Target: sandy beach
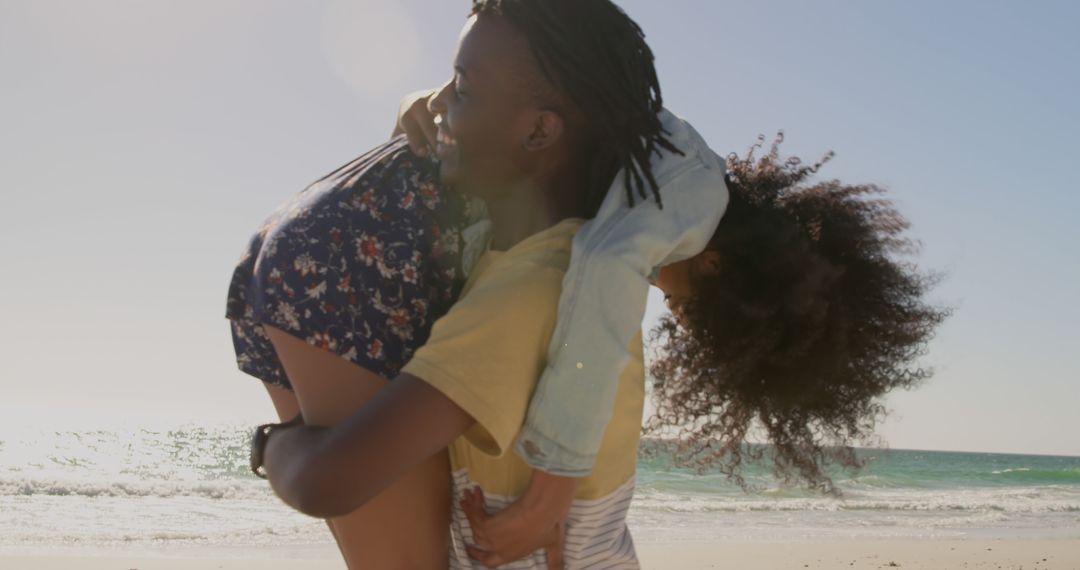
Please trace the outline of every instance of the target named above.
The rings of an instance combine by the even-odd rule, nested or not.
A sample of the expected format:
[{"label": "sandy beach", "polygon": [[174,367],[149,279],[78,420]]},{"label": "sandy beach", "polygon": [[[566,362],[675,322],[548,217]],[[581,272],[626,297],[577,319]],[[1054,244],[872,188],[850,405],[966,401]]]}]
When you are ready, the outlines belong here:
[{"label": "sandy beach", "polygon": [[[638,549],[643,568],[689,570],[707,569],[780,570],[788,569],[859,570],[898,568],[913,570],[968,569],[1027,569],[1080,570],[1080,538],[1051,540],[930,540],[856,541],[821,543],[754,543],[732,544],[678,543],[640,545]],[[199,569],[226,570],[345,570],[341,562],[323,557],[313,558],[244,558],[116,556],[0,556],[0,568],[7,570],[179,570]]]}]

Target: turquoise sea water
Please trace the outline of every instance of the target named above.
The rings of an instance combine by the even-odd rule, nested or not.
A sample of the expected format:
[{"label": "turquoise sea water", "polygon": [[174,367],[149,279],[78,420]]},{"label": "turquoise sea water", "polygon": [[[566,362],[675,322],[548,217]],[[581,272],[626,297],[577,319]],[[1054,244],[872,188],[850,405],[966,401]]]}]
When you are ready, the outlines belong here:
[{"label": "turquoise sea water", "polygon": [[[277,501],[263,481],[252,476],[247,469],[248,426],[218,425],[60,431],[24,428],[4,430],[0,444],[0,553],[64,549],[133,550],[201,547],[236,548],[290,547],[299,549],[332,544],[323,523],[295,513]],[[838,472],[835,477],[844,495],[840,500],[799,489],[779,487],[763,468],[750,468],[745,472],[757,491],[746,493],[717,474],[671,469],[664,454],[641,460],[630,524],[637,541],[754,541],[882,538],[1043,537],[1080,537],[1080,458],[1028,455],[869,449],[859,451],[869,463],[855,478]]]}]

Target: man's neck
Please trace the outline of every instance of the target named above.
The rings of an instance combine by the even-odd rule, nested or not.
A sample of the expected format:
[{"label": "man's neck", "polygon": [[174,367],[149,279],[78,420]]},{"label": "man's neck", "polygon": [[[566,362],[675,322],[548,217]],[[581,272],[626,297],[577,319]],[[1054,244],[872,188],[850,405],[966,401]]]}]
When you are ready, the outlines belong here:
[{"label": "man's neck", "polygon": [[565,219],[584,216],[583,201],[584,189],[560,187],[556,187],[551,184],[540,184],[533,181],[526,181],[497,199],[487,200],[487,206],[492,222],[491,248],[497,250],[507,250],[528,237],[551,227]]}]

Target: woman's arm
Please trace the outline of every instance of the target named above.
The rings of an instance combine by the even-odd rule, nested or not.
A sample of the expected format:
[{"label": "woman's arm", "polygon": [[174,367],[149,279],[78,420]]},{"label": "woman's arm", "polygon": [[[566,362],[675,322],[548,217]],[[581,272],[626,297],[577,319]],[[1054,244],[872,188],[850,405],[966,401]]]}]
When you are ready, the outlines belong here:
[{"label": "woman's arm", "polygon": [[426,157],[436,143],[436,128],[434,122],[434,114],[428,109],[428,100],[437,93],[439,89],[429,89],[414,92],[405,96],[400,104],[397,120],[391,138],[404,134],[407,138],[411,149],[417,156]]},{"label": "woman's arm", "polygon": [[478,487],[466,492],[459,504],[468,519],[472,532],[473,543],[465,546],[470,557],[481,562],[489,568],[509,563],[540,549],[546,550],[550,568],[562,568],[563,544],[566,521],[576,489],[578,479],[556,476],[534,469],[528,488],[523,496],[498,513],[490,515],[486,512],[484,492]]},{"label": "woman's arm", "polygon": [[300,426],[276,430],[271,436],[265,450],[265,469],[273,490],[285,502],[294,508],[313,517],[330,518],[344,515],[360,507],[388,486],[410,468],[445,448],[474,423],[474,419],[442,393],[415,376],[403,373],[360,409],[342,422],[331,428]]}]

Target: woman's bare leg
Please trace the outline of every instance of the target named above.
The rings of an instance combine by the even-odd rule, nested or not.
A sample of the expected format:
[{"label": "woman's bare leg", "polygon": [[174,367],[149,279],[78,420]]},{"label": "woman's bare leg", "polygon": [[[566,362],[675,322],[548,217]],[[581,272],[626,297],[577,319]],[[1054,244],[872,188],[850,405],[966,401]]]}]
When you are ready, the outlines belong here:
[{"label": "woman's bare leg", "polygon": [[[414,469],[363,507],[345,516],[332,519],[333,527],[350,570],[384,569],[445,568],[448,561],[450,494],[448,457],[443,452]],[[293,387],[305,421],[309,425],[333,426],[357,410],[389,382],[378,375],[272,327],[266,327],[267,331]]]},{"label": "woman's bare leg", "polygon": [[[300,412],[299,404],[293,392],[281,387],[264,383],[276,411],[281,422],[286,422],[296,417]],[[337,544],[344,558],[345,554],[341,547],[340,541],[337,540],[337,533],[331,521],[327,520],[326,523]]]},{"label": "woman's bare leg", "polygon": [[286,422],[294,418],[300,411],[299,404],[293,392],[281,387],[265,383],[263,383],[271,399],[278,416],[281,422]]}]

